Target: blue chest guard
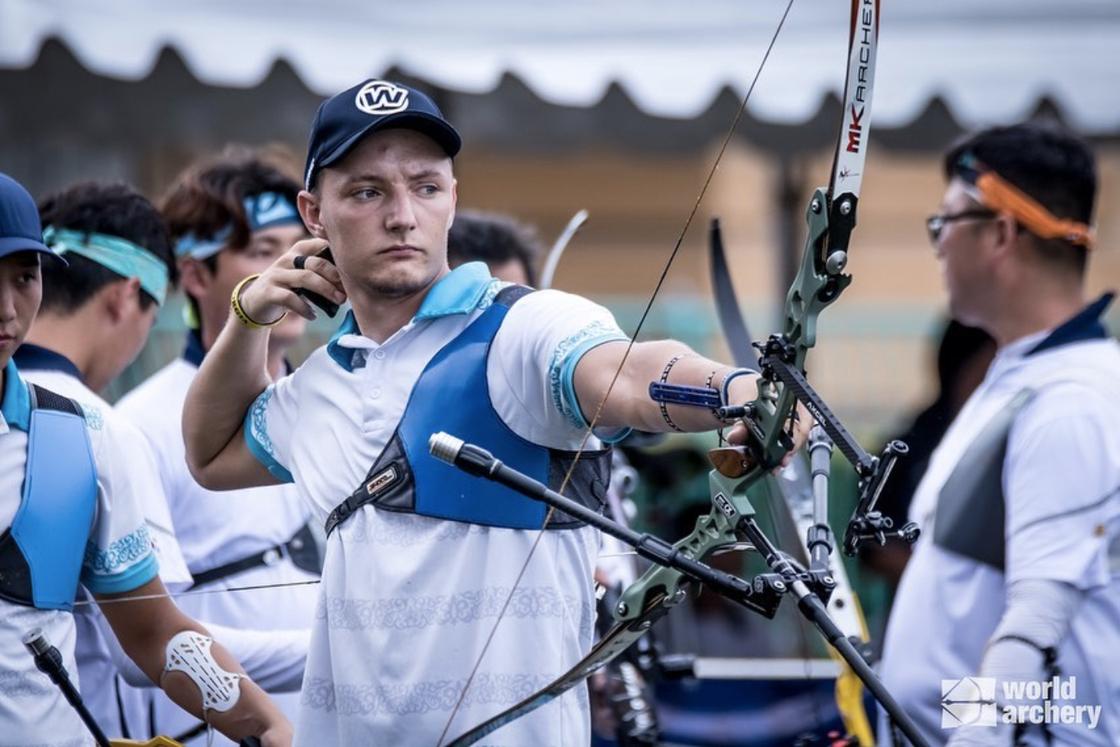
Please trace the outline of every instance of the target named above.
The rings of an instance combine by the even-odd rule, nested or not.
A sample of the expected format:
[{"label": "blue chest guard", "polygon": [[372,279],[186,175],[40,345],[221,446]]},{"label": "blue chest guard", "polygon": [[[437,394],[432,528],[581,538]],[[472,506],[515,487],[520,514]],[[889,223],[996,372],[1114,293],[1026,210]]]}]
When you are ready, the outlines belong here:
[{"label": "blue chest guard", "polygon": [[[511,306],[531,289],[513,285],[500,292],[491,306],[433,357],[416,383],[396,431],[358,489],[332,512],[326,523],[327,533],[361,507],[369,503],[380,509],[417,514],[486,526],[539,530],[546,519],[547,507],[499,484],[473,477],[432,457],[427,450],[431,434],[442,430],[500,455],[505,463],[559,490],[569,470],[573,471],[564,494],[595,510],[600,510],[609,483],[610,450],[586,451],[576,461],[576,452],[552,449],[529,442],[516,434],[501,420],[490,399],[487,371],[490,346]],[[570,517],[556,511],[545,528],[556,529],[583,526]]]},{"label": "blue chest guard", "polygon": [[32,408],[28,433],[27,460],[21,500],[10,527],[0,535],[0,597],[12,602],[41,609],[71,610],[77,593],[82,562],[95,514],[97,491],[96,469],[82,411],[73,401],[37,386],[30,385]]}]

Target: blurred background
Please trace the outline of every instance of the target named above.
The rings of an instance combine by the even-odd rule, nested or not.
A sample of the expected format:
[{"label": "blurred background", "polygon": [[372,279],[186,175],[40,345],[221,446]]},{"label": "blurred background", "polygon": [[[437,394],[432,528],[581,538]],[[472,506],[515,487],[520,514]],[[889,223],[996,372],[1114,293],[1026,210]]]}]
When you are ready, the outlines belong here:
[{"label": "blurred background", "polygon": [[[124,179],[156,199],[182,167],[231,143],[274,147],[302,170],[308,127],[320,100],[369,76],[403,80],[430,92],[466,142],[456,164],[460,206],[506,213],[535,227],[546,249],[581,208],[591,215],[561,261],[554,285],[608,305],[626,330],[634,329],[787,5],[783,0],[568,0],[431,0],[421,3],[326,0],[302,4],[258,0],[0,0],[0,166],[38,196],[79,179]],[[943,187],[940,153],[966,130],[1033,119],[1057,121],[1093,142],[1099,157],[1098,247],[1089,263],[1089,294],[1120,286],[1120,4],[1113,0],[883,0],[870,146],[849,268],[856,279],[842,300],[823,315],[808,374],[836,411],[869,446],[902,429],[937,396],[936,347],[947,320],[938,264],[925,234],[924,218],[937,210]],[[806,203],[815,187],[827,184],[839,124],[850,6],[838,0],[795,0],[641,337],[679,337],[707,355],[728,358],[712,302],[706,246],[709,219],[721,218],[733,279],[756,337],[770,332],[799,259]],[[114,399],[181,351],[185,328],[179,302],[165,307],[147,349],[108,394]],[[705,501],[706,488],[664,470],[648,479],[643,502],[666,531],[683,516],[682,495]],[[695,442],[673,441],[677,462],[653,458],[644,467],[680,464],[702,473]],[[321,318],[299,354],[304,355],[331,334],[333,322]],[[1108,320],[1115,331],[1120,315],[1115,305]],[[869,601],[873,619],[883,605]]]},{"label": "blurred background", "polygon": [[[490,0],[402,3],[331,0],[300,4],[256,0],[173,2],[146,0],[0,0],[0,166],[39,195],[80,178],[125,179],[155,198],[183,166],[230,143],[279,145],[302,169],[308,126],[320,99],[372,75],[406,80],[432,93],[466,141],[457,165],[461,206],[509,213],[535,226],[547,247],[579,208],[591,214],[559,266],[555,284],[603,302],[631,329],[654,286],[786,5],[780,0],[563,2]],[[1100,156],[1099,245],[1089,272],[1091,293],[1120,281],[1120,217],[1115,210],[1120,183],[1120,6],[1113,0],[886,1],[881,16],[881,44],[872,111],[871,145],[850,266],[856,282],[821,321],[821,342],[809,373],[840,414],[864,433],[882,432],[933,395],[931,344],[939,333],[944,303],[937,263],[924,233],[923,218],[936,210],[943,185],[938,154],[965,130],[1035,117],[1057,120],[1093,141]],[[814,187],[827,183],[846,64],[847,2],[795,1],[642,337],[679,336],[703,352],[725,356],[711,301],[705,247],[709,217],[721,217],[734,280],[757,335],[769,330],[801,251],[804,206]],[[176,307],[167,309],[149,349],[116,387],[123,391],[178,350],[182,324]]]}]

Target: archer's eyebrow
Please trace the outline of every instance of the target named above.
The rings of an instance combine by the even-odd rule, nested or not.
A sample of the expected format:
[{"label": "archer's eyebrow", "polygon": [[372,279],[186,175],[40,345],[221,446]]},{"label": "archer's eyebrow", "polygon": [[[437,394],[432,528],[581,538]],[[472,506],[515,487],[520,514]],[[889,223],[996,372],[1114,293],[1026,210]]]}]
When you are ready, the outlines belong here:
[{"label": "archer's eyebrow", "polygon": [[408,175],[410,180],[416,180],[436,178],[440,179],[445,177],[444,172],[436,169],[432,169],[423,169]]},{"label": "archer's eyebrow", "polygon": [[[380,183],[387,180],[384,176],[374,173],[348,175],[343,182],[343,187],[348,187],[358,183]],[[415,181],[425,179],[442,179],[446,178],[446,174],[438,169],[431,168],[428,168],[406,173],[406,176],[409,181]]]}]

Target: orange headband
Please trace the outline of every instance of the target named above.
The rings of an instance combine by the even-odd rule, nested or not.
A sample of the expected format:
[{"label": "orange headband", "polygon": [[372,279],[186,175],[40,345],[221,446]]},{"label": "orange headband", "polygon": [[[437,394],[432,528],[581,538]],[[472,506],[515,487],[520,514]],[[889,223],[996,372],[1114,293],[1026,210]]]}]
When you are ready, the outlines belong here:
[{"label": "orange headband", "polygon": [[1057,217],[1037,201],[993,171],[981,165],[973,158],[966,156],[960,165],[975,174],[973,181],[983,204],[994,211],[1006,211],[1010,213],[1033,233],[1044,239],[1061,239],[1088,249],[1093,249],[1094,237],[1093,229],[1084,223]]}]

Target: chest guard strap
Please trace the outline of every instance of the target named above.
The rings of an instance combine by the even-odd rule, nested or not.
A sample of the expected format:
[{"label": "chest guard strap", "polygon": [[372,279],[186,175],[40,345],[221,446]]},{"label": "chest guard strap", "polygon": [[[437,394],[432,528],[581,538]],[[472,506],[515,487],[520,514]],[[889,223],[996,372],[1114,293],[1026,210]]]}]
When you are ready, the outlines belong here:
[{"label": "chest guard strap", "polygon": [[1017,415],[1035,396],[1035,391],[1028,389],[1020,392],[985,425],[970,445],[940,491],[934,523],[934,544],[1001,571],[1005,569],[1005,499],[1002,482],[1004,462],[1011,428]]},{"label": "chest guard strap", "polygon": [[28,435],[27,458],[21,500],[10,527],[0,535],[0,597],[12,602],[41,609],[71,610],[77,593],[82,562],[95,514],[97,491],[97,474],[82,409],[75,402],[36,385],[30,385],[31,413]]},{"label": "chest guard strap", "polygon": [[[492,342],[511,306],[532,290],[518,285],[501,290],[490,307],[434,356],[418,379],[393,437],[353,494],[334,509],[326,522],[327,533],[367,503],[384,510],[411,513],[486,526],[538,530],[544,525],[547,507],[497,483],[476,478],[438,460],[427,451],[430,434],[442,430],[501,455],[505,463],[558,490],[571,470],[564,494],[597,511],[602,509],[610,474],[610,450],[575,452],[546,448],[523,439],[505,424],[492,405],[486,369]],[[556,511],[545,529],[579,528],[583,523]]]}]

